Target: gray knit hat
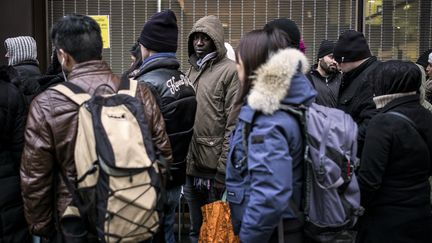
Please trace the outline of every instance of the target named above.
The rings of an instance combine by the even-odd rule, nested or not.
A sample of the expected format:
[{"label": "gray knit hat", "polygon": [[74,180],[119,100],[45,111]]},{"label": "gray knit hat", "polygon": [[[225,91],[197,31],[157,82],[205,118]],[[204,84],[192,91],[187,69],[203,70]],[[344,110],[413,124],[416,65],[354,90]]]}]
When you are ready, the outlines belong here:
[{"label": "gray knit hat", "polygon": [[12,66],[21,63],[25,61],[32,61],[37,63],[37,51],[36,42],[33,37],[29,36],[18,36],[20,37],[8,38],[5,41],[5,46],[8,53],[8,65]]},{"label": "gray knit hat", "polygon": [[432,65],[432,51],[429,55],[428,62],[430,62],[428,63]]}]

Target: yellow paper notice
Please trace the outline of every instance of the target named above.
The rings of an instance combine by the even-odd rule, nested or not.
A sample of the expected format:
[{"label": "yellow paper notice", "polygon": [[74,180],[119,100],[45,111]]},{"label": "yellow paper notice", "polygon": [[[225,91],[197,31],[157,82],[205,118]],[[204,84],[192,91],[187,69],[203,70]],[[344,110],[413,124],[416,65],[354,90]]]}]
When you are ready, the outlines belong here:
[{"label": "yellow paper notice", "polygon": [[103,48],[110,48],[110,22],[109,15],[89,15],[89,17],[93,18],[99,25],[100,26],[103,44]]}]

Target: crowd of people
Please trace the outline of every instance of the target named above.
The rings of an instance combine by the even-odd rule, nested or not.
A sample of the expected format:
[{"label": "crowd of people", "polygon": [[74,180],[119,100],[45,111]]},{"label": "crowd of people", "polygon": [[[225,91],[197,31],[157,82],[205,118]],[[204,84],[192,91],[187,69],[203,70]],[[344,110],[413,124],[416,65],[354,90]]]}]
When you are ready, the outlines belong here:
[{"label": "crowd of people", "polygon": [[[154,147],[168,165],[159,230],[148,242],[176,242],[174,234],[175,215],[182,190],[188,205],[190,220],[190,242],[198,242],[203,219],[201,207],[221,199],[225,193],[231,209],[232,225],[241,242],[280,242],[281,231],[285,242],[315,242],[303,235],[301,214],[303,186],[303,153],[304,137],[296,117],[280,109],[282,105],[309,107],[313,103],[343,110],[358,124],[357,150],[360,166],[356,171],[364,213],[353,229],[355,242],[432,242],[431,176],[432,172],[432,48],[419,56],[417,63],[399,60],[380,61],[373,55],[363,34],[354,30],[343,31],[337,40],[322,40],[313,64],[305,57],[305,45],[295,21],[284,18],[272,20],[259,29],[246,33],[231,53],[227,54],[223,25],[216,16],[206,16],[195,22],[187,38],[190,67],[182,71],[177,57],[178,27],[174,12],[167,10],[155,14],[146,21],[136,43],[131,43],[132,64],[119,78],[102,58],[102,40],[99,26],[92,18],[81,15],[66,15],[55,23],[51,32],[53,47],[50,67],[44,75],[39,69],[34,38],[27,36],[8,38],[5,42],[8,65],[0,68],[0,188],[4,193],[0,200],[0,229],[2,242],[30,242],[35,235],[43,242],[65,242],[59,223],[74,195],[60,175],[60,171],[77,186],[77,172],[74,163],[78,121],[77,105],[51,87],[68,81],[92,96],[118,91],[122,83],[129,79],[138,80],[135,96],[142,106]],[[252,124],[249,133],[245,133],[245,123]]]}]

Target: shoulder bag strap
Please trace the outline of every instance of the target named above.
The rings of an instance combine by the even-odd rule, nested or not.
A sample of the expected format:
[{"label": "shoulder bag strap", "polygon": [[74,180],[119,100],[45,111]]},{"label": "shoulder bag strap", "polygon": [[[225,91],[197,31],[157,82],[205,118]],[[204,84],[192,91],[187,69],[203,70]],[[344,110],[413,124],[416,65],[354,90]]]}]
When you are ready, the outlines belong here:
[{"label": "shoulder bag strap", "polygon": [[85,102],[91,98],[91,96],[76,85],[69,82],[64,82],[50,88],[50,89],[55,90],[59,92],[67,97],[75,103],[80,106]]},{"label": "shoulder bag strap", "polygon": [[136,93],[138,85],[138,81],[134,79],[126,79],[122,81],[122,82],[117,93],[120,94],[125,94],[134,97],[136,96]]}]

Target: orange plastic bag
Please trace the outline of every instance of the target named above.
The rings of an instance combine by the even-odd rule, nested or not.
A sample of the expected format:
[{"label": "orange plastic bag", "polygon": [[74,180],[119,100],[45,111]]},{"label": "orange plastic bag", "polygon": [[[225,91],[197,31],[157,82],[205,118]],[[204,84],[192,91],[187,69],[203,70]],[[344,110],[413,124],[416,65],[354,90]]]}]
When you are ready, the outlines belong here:
[{"label": "orange plastic bag", "polygon": [[228,203],[223,201],[217,201],[212,203],[205,205],[201,208],[203,217],[203,222],[200,230],[199,241],[201,243],[240,243],[238,236],[235,236],[232,228],[230,210]]}]

